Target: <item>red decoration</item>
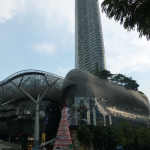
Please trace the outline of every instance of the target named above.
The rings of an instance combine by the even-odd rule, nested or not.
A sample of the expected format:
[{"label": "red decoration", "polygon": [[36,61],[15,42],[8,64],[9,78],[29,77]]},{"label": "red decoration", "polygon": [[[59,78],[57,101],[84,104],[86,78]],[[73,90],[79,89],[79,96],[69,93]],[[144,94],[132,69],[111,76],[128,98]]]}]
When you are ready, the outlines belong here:
[{"label": "red decoration", "polygon": [[64,102],[63,107],[66,107],[66,104]]},{"label": "red decoration", "polygon": [[72,150],[70,149],[69,148],[69,144],[73,144],[72,143],[70,132],[67,118],[66,110],[65,106],[62,111],[61,121],[60,122],[56,138],[54,145],[53,150],[57,150],[59,148],[61,150]]}]

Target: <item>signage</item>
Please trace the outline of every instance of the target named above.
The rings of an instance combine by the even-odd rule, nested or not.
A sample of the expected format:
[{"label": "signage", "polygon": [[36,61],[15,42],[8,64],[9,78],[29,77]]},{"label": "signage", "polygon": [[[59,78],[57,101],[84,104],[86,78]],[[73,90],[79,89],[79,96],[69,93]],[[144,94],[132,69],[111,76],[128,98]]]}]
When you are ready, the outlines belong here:
[{"label": "signage", "polygon": [[46,139],[46,133],[42,133],[42,135],[41,144],[45,143]]},{"label": "signage", "polygon": [[34,140],[34,138],[30,137],[28,137],[28,140]]}]

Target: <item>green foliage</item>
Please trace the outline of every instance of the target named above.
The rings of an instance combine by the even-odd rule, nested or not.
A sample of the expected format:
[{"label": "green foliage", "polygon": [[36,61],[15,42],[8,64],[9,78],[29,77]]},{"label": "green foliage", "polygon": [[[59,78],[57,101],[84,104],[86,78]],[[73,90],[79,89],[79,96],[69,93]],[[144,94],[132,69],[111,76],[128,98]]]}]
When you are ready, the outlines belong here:
[{"label": "green foliage", "polygon": [[86,148],[86,146],[90,146],[90,145],[92,141],[93,136],[89,129],[86,125],[82,125],[82,126],[78,128],[77,133],[77,137],[80,142],[85,146],[85,150]]},{"label": "green foliage", "polygon": [[137,91],[141,94],[145,94],[141,91]]},{"label": "green foliage", "polygon": [[120,24],[123,24],[124,28],[128,30],[129,31],[133,30],[136,28],[139,33],[139,37],[146,36],[147,40],[149,40],[150,38],[150,4],[150,0],[103,0],[102,5],[101,3],[102,9],[102,11],[106,13],[107,17],[112,18],[113,18],[117,21],[120,21]]},{"label": "green foliage", "polygon": [[134,140],[135,136],[134,131],[131,125],[127,122],[122,122],[117,129],[116,133],[117,135],[117,144],[119,145],[123,145],[125,149],[130,150],[135,149],[133,148]]},{"label": "green foliage", "polygon": [[[122,145],[124,150],[132,150],[141,148],[141,150],[149,150],[150,148],[150,130],[144,127],[141,127],[137,129],[133,127],[127,122],[123,122],[116,128],[109,126],[103,127],[98,125],[93,128],[93,143],[95,148],[98,149],[102,149],[104,146],[105,150],[114,150],[116,149],[116,145]],[[90,146],[90,144],[92,140],[92,135],[90,131],[87,127],[88,126],[82,125],[84,126],[79,127],[77,133],[78,140],[85,146]]]},{"label": "green foliage", "polygon": [[102,126],[97,125],[97,126],[94,127],[93,132],[93,136],[94,134],[93,138],[93,142],[95,147],[101,149],[104,145],[106,142],[108,138],[108,133],[104,130],[103,130]]},{"label": "green foliage", "polygon": [[111,75],[110,71],[100,68],[100,70],[97,62],[96,64],[95,68],[95,72],[94,75],[102,79],[106,79],[112,76],[112,73]]},{"label": "green foliage", "polygon": [[[93,142],[94,146],[96,149],[100,149],[105,148],[105,150],[115,150],[117,145],[122,145],[124,150],[136,150],[134,149],[149,150],[150,148],[150,130],[146,129],[148,128],[142,127],[138,128],[138,129],[133,127],[127,122],[122,122],[119,126],[115,128],[111,126],[109,126],[103,127],[98,125],[93,128]],[[78,139],[85,147],[90,145],[92,138],[92,134],[88,128],[84,125],[79,128],[78,127],[77,135]]]},{"label": "green foliage", "polygon": [[132,79],[132,77],[130,77],[130,78],[125,76],[125,75],[120,74],[116,74],[116,75],[111,76],[110,80],[115,83],[122,85],[124,85],[126,88],[137,91],[139,86],[138,82],[137,84],[136,81]]},{"label": "green foliage", "polygon": [[110,74],[112,73],[108,70],[102,69],[103,68],[99,69],[98,62],[95,67],[95,74],[93,74],[101,79],[105,79],[106,81],[106,79],[110,80],[110,81],[124,86],[129,89],[133,90],[138,91],[139,83],[138,85],[137,81],[133,80],[132,77],[126,77],[125,75],[121,74]]},{"label": "green foliage", "polygon": [[115,128],[114,128],[111,126],[106,126],[104,129],[108,136],[107,137],[105,144],[105,150],[116,150],[116,143],[117,145],[116,141],[117,143],[116,139],[117,137]]},{"label": "green foliage", "polygon": [[150,148],[150,132],[147,128],[143,127],[142,127],[138,129],[137,132],[138,142],[139,146],[143,149],[145,149],[149,150]]},{"label": "green foliage", "polygon": [[102,69],[103,70],[100,70],[99,74],[101,79],[107,79],[113,75],[110,73],[110,71]]}]

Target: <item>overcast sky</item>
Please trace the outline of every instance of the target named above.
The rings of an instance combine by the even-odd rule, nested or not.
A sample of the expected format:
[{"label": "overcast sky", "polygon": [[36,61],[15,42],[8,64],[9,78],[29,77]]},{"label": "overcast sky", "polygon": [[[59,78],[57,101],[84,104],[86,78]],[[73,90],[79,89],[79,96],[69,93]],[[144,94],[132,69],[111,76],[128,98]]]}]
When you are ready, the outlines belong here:
[{"label": "overcast sky", "polygon": [[[0,81],[4,79],[10,75],[16,72],[27,69],[36,69],[45,71],[53,73],[64,77],[69,70],[74,69],[75,63],[75,19],[74,15],[75,11],[75,0],[0,0]],[[109,20],[106,15],[100,12],[104,39],[106,58],[107,69],[114,73],[121,73],[136,80],[140,85],[139,90],[145,93],[150,100],[150,42],[147,41],[145,37],[139,39],[137,31],[128,32],[117,22],[113,20]]]}]

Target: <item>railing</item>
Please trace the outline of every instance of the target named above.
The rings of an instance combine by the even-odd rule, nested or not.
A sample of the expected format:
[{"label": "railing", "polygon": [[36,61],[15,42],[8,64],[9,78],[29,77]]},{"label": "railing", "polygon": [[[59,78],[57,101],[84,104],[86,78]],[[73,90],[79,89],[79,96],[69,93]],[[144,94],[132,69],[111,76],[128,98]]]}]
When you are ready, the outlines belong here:
[{"label": "railing", "polygon": [[39,148],[49,144],[55,141],[56,138],[53,139],[42,144],[32,148],[32,150],[35,150]]}]

